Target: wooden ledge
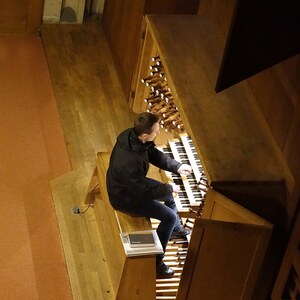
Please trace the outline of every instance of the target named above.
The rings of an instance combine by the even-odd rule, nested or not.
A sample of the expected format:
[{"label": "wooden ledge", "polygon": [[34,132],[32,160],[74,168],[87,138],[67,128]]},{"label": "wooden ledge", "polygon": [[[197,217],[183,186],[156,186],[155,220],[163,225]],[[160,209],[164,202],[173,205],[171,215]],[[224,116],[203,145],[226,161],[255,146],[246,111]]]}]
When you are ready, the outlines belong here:
[{"label": "wooden ledge", "polygon": [[116,217],[118,221],[120,232],[143,231],[141,230],[151,230],[152,228],[151,223],[149,219],[145,217],[142,217],[126,213],[119,211],[115,211]]},{"label": "wooden ledge", "polygon": [[100,239],[104,252],[104,258],[107,263],[107,265],[115,299],[129,300],[150,299],[155,299],[155,255],[132,257],[126,257],[120,237],[120,232],[126,232],[152,229],[151,224],[149,219],[142,217],[126,214],[116,210],[111,206],[106,188],[106,172],[109,165],[110,152],[102,152],[97,154],[97,158],[96,167],[91,179],[88,191],[89,195],[93,191],[93,187],[99,185],[100,197],[96,199],[93,206],[96,220],[100,235]]}]

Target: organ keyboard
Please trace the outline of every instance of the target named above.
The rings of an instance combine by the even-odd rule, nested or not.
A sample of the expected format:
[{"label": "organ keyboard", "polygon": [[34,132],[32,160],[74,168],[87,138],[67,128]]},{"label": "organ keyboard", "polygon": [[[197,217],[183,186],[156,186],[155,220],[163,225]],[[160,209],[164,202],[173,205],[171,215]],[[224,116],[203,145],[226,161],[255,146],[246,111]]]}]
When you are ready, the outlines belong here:
[{"label": "organ keyboard", "polygon": [[[173,158],[182,163],[188,164],[192,166],[193,172],[189,175],[175,174],[167,171],[161,170],[162,176],[166,182],[173,182],[181,187],[181,191],[174,196],[175,201],[180,215],[183,216],[183,215],[188,216],[187,212],[195,212],[199,214],[203,208],[205,200],[206,191],[208,187],[204,185],[204,181],[200,182],[200,176],[198,181],[195,176],[195,172],[200,175],[201,169],[201,164],[196,162],[197,158],[197,154],[192,152],[191,147],[192,143],[191,139],[188,143],[183,144],[179,139],[168,140],[168,146],[157,147],[159,150],[169,155]],[[193,155],[194,160],[191,162],[188,157]],[[202,173],[203,180],[206,179]]]},{"label": "organ keyboard", "polygon": [[[192,166],[193,172],[189,175],[181,175],[185,190],[188,196],[191,206],[200,206],[204,201],[207,187],[200,183],[200,179],[197,180],[195,175],[194,170],[199,172],[199,165],[195,165],[193,161],[191,162],[188,157],[187,152],[191,153],[190,144],[184,145],[181,140],[170,140],[169,143],[171,149],[174,157],[179,162],[188,164]],[[201,184],[201,189],[199,188]]]},{"label": "organ keyboard", "polygon": [[180,137],[188,158],[192,167],[194,175],[196,180],[199,185],[202,184],[206,187],[208,184],[207,178],[206,178],[204,170],[200,160],[198,156],[197,151],[194,144],[193,143],[192,139],[186,134],[180,134]]}]

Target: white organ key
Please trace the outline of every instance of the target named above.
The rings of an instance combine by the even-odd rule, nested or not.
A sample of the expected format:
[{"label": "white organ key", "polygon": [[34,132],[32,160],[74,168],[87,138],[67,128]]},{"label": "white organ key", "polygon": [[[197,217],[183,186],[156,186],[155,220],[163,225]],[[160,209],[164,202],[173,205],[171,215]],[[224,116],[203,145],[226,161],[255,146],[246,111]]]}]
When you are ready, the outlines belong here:
[{"label": "white organ key", "polygon": [[[189,174],[191,175],[180,175],[186,192],[191,206],[198,206],[202,203],[203,197],[202,193],[201,193],[197,187],[197,182],[195,177],[193,173]],[[183,145],[179,140],[171,140],[173,141],[169,141],[169,144],[174,157],[176,160],[182,163],[190,164]]]},{"label": "white organ key", "polygon": [[198,186],[203,197],[205,198],[208,187],[208,183],[207,178],[204,172],[201,162],[199,158],[195,147],[192,140],[186,133],[181,133],[180,136],[182,142],[185,148],[187,155],[189,159],[194,173],[197,181]]},{"label": "white organ key", "polygon": [[193,170],[193,172],[198,183],[200,180],[203,175],[204,171],[199,158],[198,157],[195,146],[193,144],[191,139],[185,134],[181,134],[180,137],[183,144],[186,150],[186,152]]},{"label": "white organ key", "polygon": [[[179,212],[189,212],[190,208],[190,205],[187,194],[186,194],[182,180],[179,174],[175,174],[171,172],[163,170],[164,174],[166,177],[168,183],[172,182],[180,186],[181,189],[182,190],[174,195],[174,200],[176,204],[176,206]],[[156,148],[171,157],[174,158],[171,149],[166,146],[161,146]]]}]

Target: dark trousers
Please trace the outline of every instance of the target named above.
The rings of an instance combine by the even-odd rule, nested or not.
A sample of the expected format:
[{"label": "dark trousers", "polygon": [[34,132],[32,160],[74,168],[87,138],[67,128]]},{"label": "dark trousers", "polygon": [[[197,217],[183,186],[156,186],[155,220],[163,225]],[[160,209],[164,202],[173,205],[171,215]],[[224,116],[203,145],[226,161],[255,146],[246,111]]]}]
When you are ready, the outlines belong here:
[{"label": "dark trousers", "polygon": [[[157,219],[161,221],[157,229],[157,233],[163,248],[164,252],[165,252],[167,245],[173,231],[179,230],[181,225],[176,206],[174,199],[172,194],[168,194],[160,199],[155,199],[148,201],[141,201],[141,205],[132,209],[130,209],[130,213],[133,213],[137,215]],[[150,186],[155,186],[161,183],[153,179],[148,178]],[[164,255],[157,255],[157,260],[159,261],[163,259]]]}]

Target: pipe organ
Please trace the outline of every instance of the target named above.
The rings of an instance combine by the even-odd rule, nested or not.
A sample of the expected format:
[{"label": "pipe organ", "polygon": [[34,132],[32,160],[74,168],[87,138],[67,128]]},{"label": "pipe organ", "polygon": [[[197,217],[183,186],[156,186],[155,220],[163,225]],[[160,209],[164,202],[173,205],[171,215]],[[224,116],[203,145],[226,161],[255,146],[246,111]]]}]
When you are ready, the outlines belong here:
[{"label": "pipe organ", "polygon": [[[185,245],[174,252],[174,240],[170,242],[170,246],[167,250],[166,263],[173,267],[180,266],[175,278],[157,282],[157,299],[218,299],[264,299],[271,281],[266,283],[265,291],[259,284],[259,276],[272,276],[262,267],[263,263],[272,264],[277,258],[266,260],[265,255],[270,249],[269,241],[272,233],[272,224],[278,225],[284,204],[284,183],[281,167],[272,146],[258,122],[251,97],[253,97],[246,84],[241,83],[217,94],[214,89],[221,60],[221,38],[207,19],[196,16],[153,16],[145,17],[143,34],[137,66],[132,83],[132,97],[129,104],[135,112],[149,111],[157,114],[160,118],[162,136],[157,147],[177,160],[192,165],[193,173],[189,176],[181,176],[160,170],[161,179],[166,182],[173,181],[182,187],[175,199],[183,224],[192,228],[191,238],[185,241],[175,241]],[[269,202],[277,208],[270,214]],[[225,287],[226,283],[230,286],[229,290]]]}]

